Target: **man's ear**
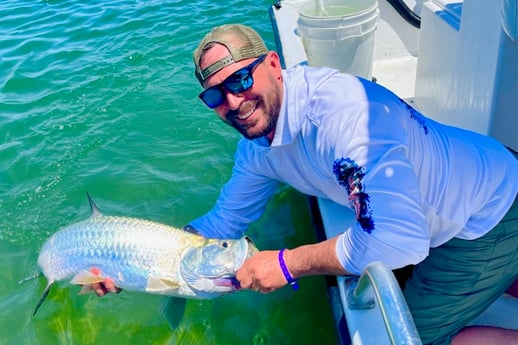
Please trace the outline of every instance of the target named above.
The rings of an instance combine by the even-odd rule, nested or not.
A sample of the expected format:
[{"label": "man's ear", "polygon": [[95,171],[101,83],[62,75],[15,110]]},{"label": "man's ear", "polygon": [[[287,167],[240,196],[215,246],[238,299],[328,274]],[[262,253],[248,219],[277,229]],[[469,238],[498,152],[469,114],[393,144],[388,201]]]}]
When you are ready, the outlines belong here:
[{"label": "man's ear", "polygon": [[277,79],[281,79],[282,77],[282,68],[280,58],[278,54],[274,51],[270,51],[268,54],[268,63],[274,70],[276,80]]}]

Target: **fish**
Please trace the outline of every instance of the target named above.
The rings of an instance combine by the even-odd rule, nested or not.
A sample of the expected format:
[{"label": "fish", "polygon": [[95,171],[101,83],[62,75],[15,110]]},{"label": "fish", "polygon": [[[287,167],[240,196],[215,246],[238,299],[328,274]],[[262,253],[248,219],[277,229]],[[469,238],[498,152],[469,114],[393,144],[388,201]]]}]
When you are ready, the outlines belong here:
[{"label": "fish", "polygon": [[[46,277],[48,283],[33,312],[34,316],[56,282],[70,280],[70,284],[77,284],[86,287],[94,283],[102,282],[105,277],[110,277],[117,287],[127,290],[185,298],[210,299],[239,290],[239,283],[235,277],[236,272],[246,260],[259,251],[248,235],[237,239],[222,239],[206,238],[196,233],[146,219],[105,215],[99,211],[91,196],[87,193],[91,214],[87,219],[68,225],[52,234],[42,246],[37,261],[40,272]],[[92,273],[91,268],[98,268],[103,276]]]}]

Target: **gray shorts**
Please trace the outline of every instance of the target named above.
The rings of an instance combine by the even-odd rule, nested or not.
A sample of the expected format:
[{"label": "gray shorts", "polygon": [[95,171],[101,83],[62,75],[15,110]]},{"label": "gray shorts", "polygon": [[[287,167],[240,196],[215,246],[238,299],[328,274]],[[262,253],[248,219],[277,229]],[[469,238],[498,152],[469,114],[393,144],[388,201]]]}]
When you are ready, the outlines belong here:
[{"label": "gray shorts", "polygon": [[499,224],[484,236],[475,240],[452,239],[439,247],[431,249],[428,257],[414,268],[411,278],[407,282],[403,291],[420,335],[424,344],[450,344],[452,337],[493,303],[513,282],[518,276],[518,203],[517,200]]}]

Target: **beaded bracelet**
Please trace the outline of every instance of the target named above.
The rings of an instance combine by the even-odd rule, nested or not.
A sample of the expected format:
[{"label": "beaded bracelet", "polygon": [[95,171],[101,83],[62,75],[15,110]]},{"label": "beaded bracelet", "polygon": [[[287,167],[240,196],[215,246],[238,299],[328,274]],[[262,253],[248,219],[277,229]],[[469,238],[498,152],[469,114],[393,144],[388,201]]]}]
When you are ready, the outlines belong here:
[{"label": "beaded bracelet", "polygon": [[299,286],[297,282],[297,279],[295,279],[291,276],[287,267],[284,261],[283,254],[285,249],[283,249],[279,251],[278,258],[279,264],[284,275],[289,284],[292,286],[293,290],[298,290]]}]

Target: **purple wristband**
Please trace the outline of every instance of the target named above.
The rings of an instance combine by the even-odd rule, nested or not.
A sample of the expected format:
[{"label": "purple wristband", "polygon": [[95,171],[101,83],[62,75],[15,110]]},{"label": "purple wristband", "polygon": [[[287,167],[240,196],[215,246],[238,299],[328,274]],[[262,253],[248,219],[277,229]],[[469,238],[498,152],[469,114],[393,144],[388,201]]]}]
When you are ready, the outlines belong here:
[{"label": "purple wristband", "polygon": [[292,286],[293,290],[298,290],[299,286],[296,279],[293,279],[293,278],[290,274],[288,269],[284,261],[283,254],[285,249],[283,249],[279,251],[278,258],[279,264],[284,275],[288,283]]}]

